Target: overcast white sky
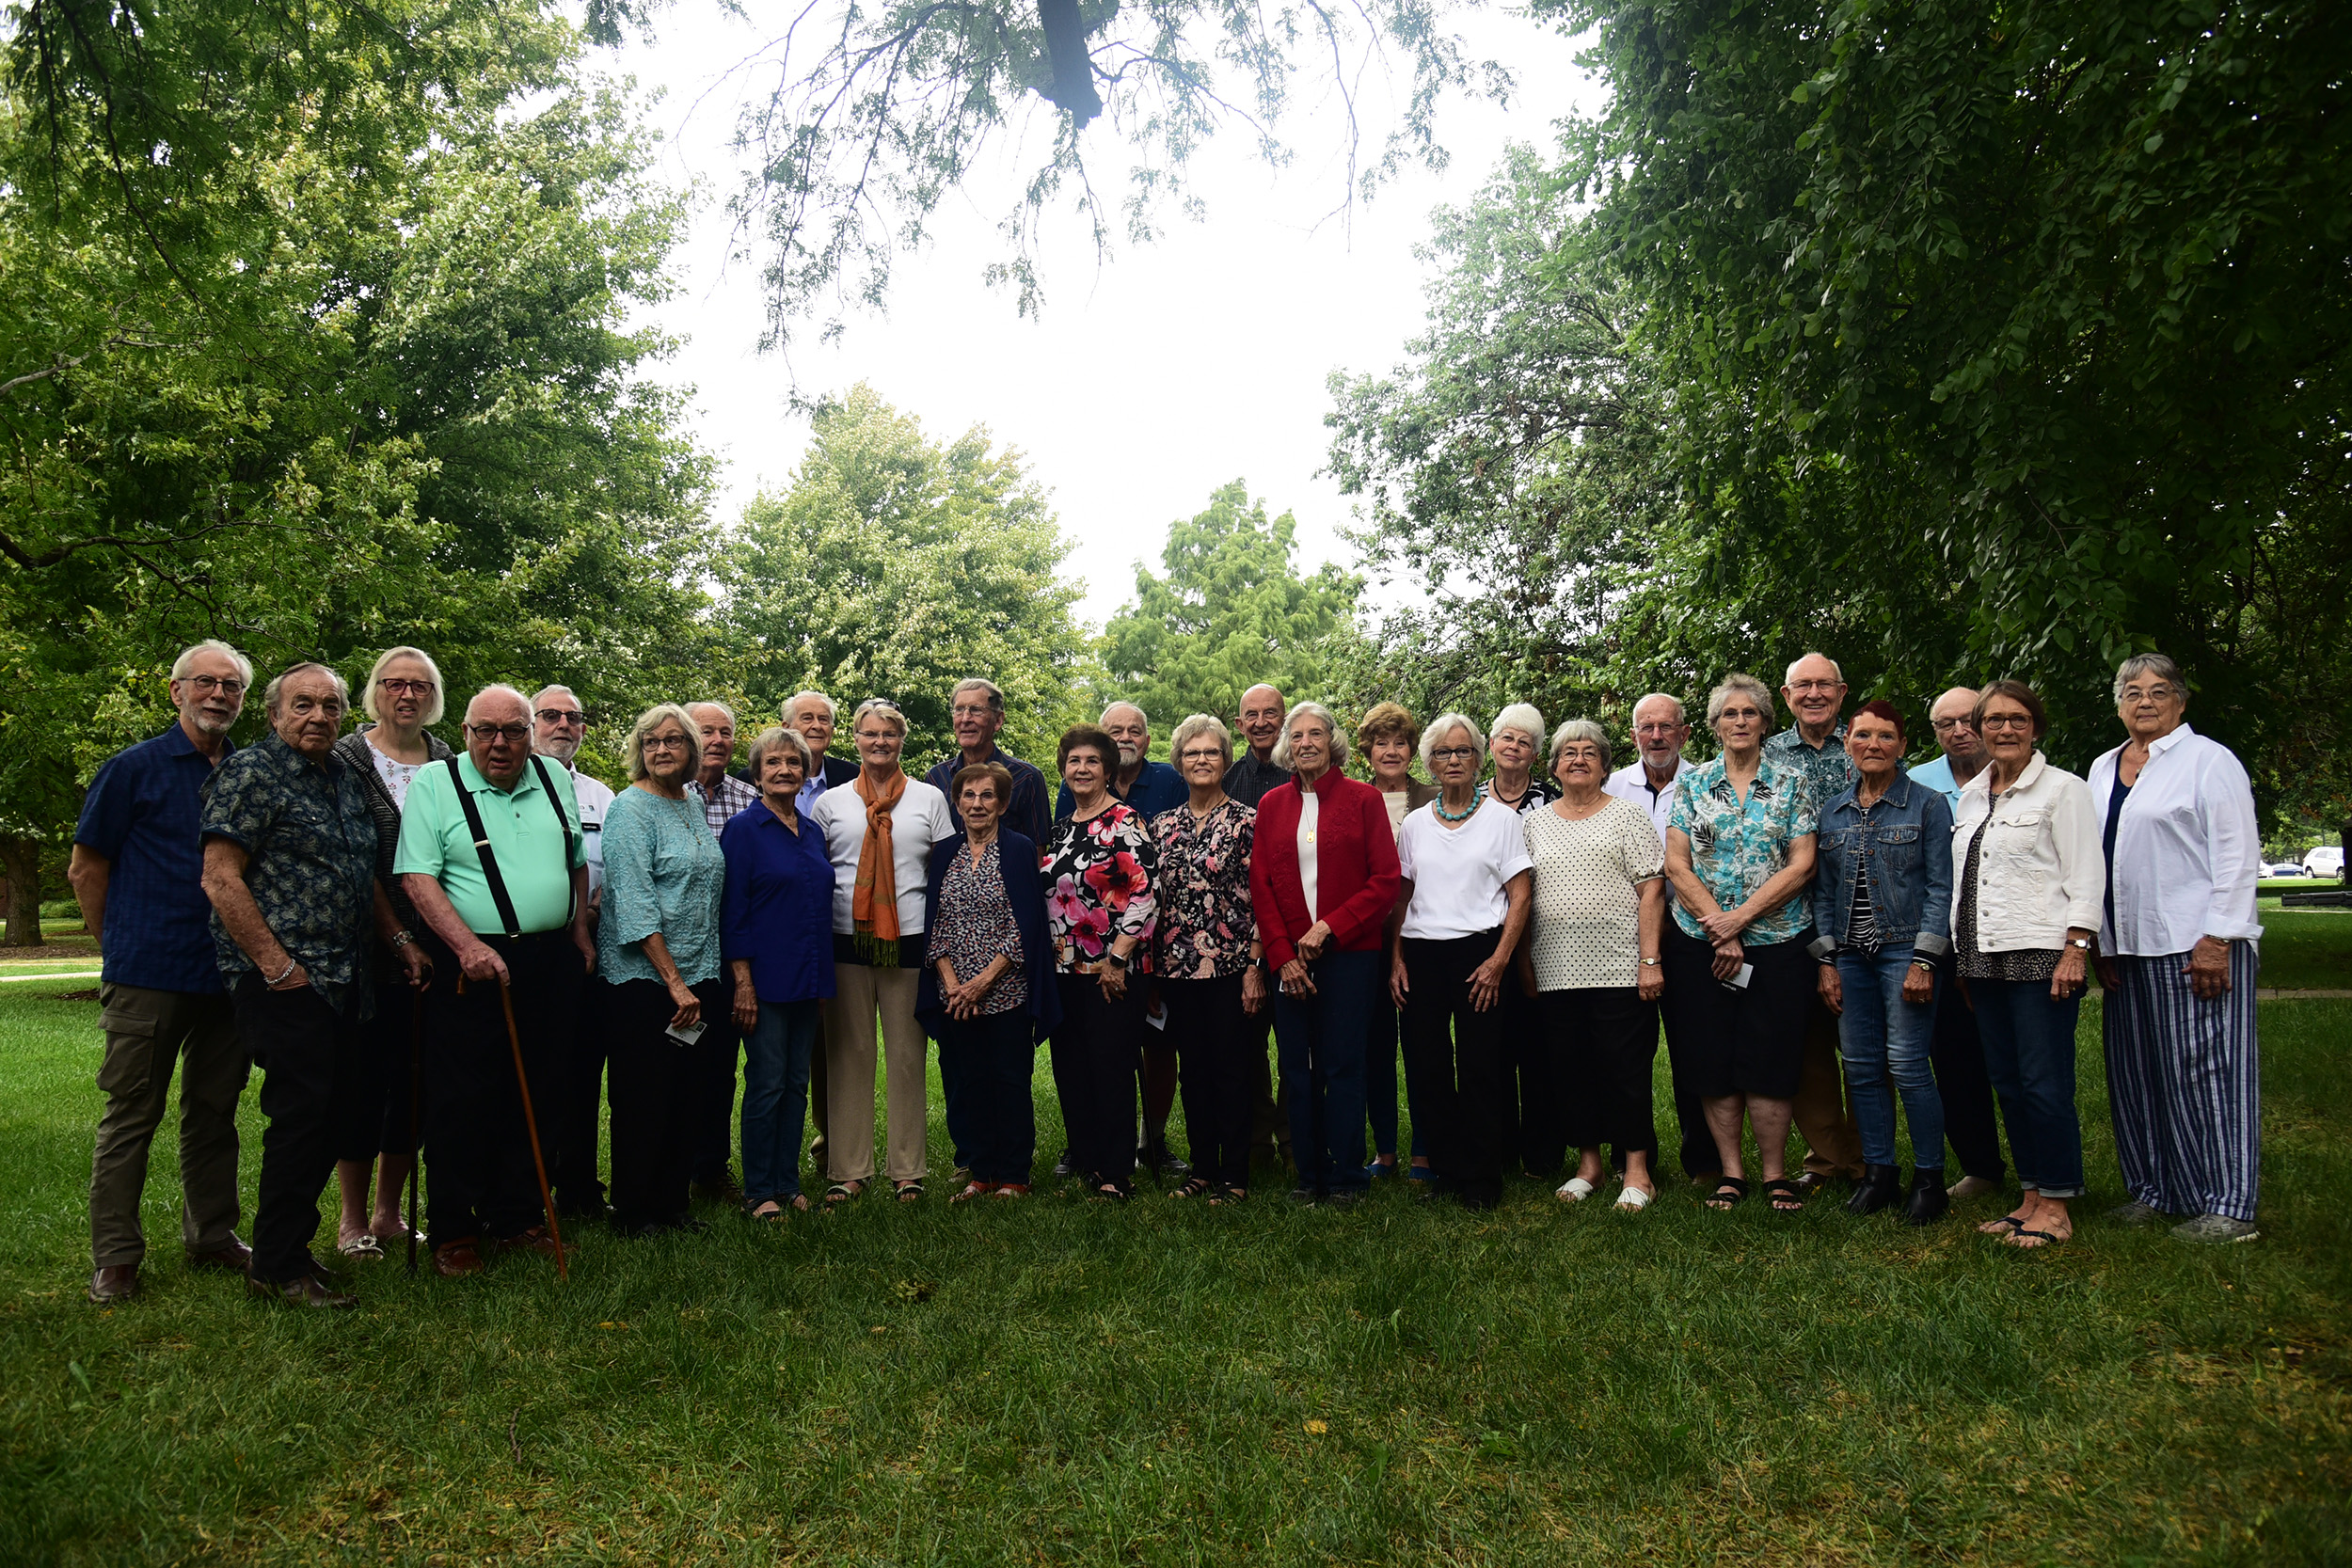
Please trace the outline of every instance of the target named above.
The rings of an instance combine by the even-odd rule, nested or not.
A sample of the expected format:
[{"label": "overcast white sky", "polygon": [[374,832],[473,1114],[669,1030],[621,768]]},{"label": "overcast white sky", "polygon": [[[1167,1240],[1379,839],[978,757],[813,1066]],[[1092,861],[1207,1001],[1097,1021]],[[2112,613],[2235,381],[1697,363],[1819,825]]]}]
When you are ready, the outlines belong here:
[{"label": "overcast white sky", "polygon": [[[691,239],[675,264],[681,290],[657,319],[687,342],[666,374],[694,387],[698,435],[723,461],[718,515],[731,521],[758,488],[785,483],[806,444],[807,425],[786,407],[793,384],[810,394],[866,382],[944,440],[977,423],[1025,453],[1053,498],[1087,594],[1080,613],[1097,625],[1132,594],[1136,562],[1157,563],[1169,521],[1201,511],[1215,487],[1239,477],[1276,512],[1296,513],[1303,565],[1345,559],[1348,501],[1323,477],[1327,372],[1390,370],[1422,322],[1422,266],[1413,254],[1431,207],[1466,200],[1512,140],[1549,145],[1554,120],[1597,100],[1565,39],[1514,16],[1469,17],[1475,51],[1511,63],[1521,84],[1512,109],[1452,101],[1438,121],[1454,164],[1442,178],[1417,171],[1355,210],[1352,221],[1324,220],[1343,189],[1336,106],[1287,122],[1298,161],[1278,178],[1256,160],[1245,132],[1221,135],[1199,159],[1192,181],[1211,210],[1203,224],[1174,223],[1154,245],[1120,248],[1099,271],[1082,217],[1061,211],[1047,219],[1043,319],[1020,319],[1012,296],[984,287],[981,269],[1001,255],[993,221],[1010,203],[997,191],[949,199],[927,252],[899,260],[887,313],[852,316],[838,346],[796,346],[788,361],[755,351],[764,316],[755,269],[726,261],[735,156],[728,149],[739,87],[720,75],[765,40],[708,0],[680,0],[660,17],[656,40],[626,48],[612,64],[665,95],[648,114],[668,143],[660,172],[675,186],[699,181],[706,194]],[[1088,131],[1103,144],[1095,157],[1123,171],[1127,162],[1105,119]]]}]

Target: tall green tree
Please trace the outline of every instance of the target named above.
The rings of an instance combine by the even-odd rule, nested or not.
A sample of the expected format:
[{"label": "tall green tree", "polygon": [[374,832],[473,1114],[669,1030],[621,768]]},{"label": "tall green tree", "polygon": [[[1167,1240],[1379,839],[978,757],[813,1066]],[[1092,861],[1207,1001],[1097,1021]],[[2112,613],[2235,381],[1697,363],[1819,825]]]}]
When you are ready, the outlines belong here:
[{"label": "tall green tree", "polygon": [[1263,681],[1296,697],[1319,696],[1326,690],[1333,640],[1347,634],[1361,581],[1328,562],[1308,577],[1296,570],[1295,519],[1289,512],[1269,519],[1263,501],[1250,499],[1246,483],[1238,479],[1216,491],[1206,511],[1171,524],[1162,557],[1164,576],[1137,567],[1136,598],[1110,617],[1102,641],[1110,694],[1138,704],[1153,721],[1156,743],[1163,747],[1175,723],[1197,711],[1232,719],[1244,690]]},{"label": "tall green tree", "polygon": [[824,689],[847,710],[868,696],[897,702],[910,723],[906,758],[917,772],[951,749],[948,693],[959,678],[985,676],[1004,689],[1008,721],[999,744],[1018,755],[1050,760],[1057,736],[1079,716],[1094,661],[1073,611],[1080,591],[1059,572],[1069,552],[1046,497],[1015,450],[995,448],[979,427],[945,445],[925,436],[920,424],[862,383],[817,410],[809,449],[787,488],[755,498],[715,562],[723,597],[715,625],[742,659],[742,683],[758,711],[772,715],[796,689]]}]

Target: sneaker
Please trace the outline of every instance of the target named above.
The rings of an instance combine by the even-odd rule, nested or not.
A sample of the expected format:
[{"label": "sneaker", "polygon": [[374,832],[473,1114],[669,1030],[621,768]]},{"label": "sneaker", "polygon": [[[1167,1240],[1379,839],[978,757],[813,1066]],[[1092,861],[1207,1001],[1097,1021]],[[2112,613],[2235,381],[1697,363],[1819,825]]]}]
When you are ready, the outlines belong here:
[{"label": "sneaker", "polygon": [[2144,1203],[2136,1200],[2112,1208],[2106,1217],[2114,1223],[2123,1227],[2141,1227],[2159,1222],[2166,1217],[2162,1212]]},{"label": "sneaker", "polygon": [[2201,1214],[2173,1227],[2170,1234],[2185,1241],[2203,1243],[2244,1243],[2257,1239],[2260,1233],[2254,1223],[2214,1213]]},{"label": "sneaker", "polygon": [[1067,1150],[1053,1167],[1052,1174],[1057,1178],[1067,1178],[1074,1174],[1074,1168]]}]

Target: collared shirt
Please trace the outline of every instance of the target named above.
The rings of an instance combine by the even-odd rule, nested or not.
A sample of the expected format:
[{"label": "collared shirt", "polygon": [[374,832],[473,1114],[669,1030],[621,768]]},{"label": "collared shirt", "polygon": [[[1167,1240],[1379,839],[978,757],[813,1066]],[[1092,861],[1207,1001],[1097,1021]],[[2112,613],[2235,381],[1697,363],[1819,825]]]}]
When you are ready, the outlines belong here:
[{"label": "collared shirt", "polygon": [[603,881],[602,844],[602,826],[614,798],[614,792],[600,781],[580,771],[575,767],[568,767],[578,811],[592,898],[601,889]]},{"label": "collared shirt", "polygon": [[[1115,776],[1109,783],[1111,796],[1133,808],[1148,823],[1160,815],[1188,802],[1190,791],[1181,776],[1171,765],[1146,759],[1131,787],[1123,793],[1117,788]],[[1071,816],[1074,810],[1074,798],[1066,784],[1059,787],[1056,804],[1056,819]]]},{"label": "collared shirt", "polygon": [[786,1003],[834,996],[831,915],[834,874],[823,831],[803,816],[789,829],[764,802],[739,815],[721,834],[719,844],[725,864],[720,937],[723,961],[749,960],[754,990],[762,1003]]},{"label": "collared shirt", "polygon": [[[341,989],[366,978],[365,942],[370,930],[376,869],[376,827],[360,777],[337,754],[315,762],[292,748],[273,731],[220,765],[204,787],[200,832],[237,844],[249,854],[244,878],[262,919],[275,938],[306,970],[311,985],[340,1007]],[[257,965],[234,942],[215,911],[211,927],[220,974],[231,983]]]},{"label": "collared shirt", "polygon": [[[216,768],[176,722],[163,734],[126,749],[102,765],[85,798],[73,841],[111,863],[102,930],[103,978],[111,984],[216,995],[224,989],[210,927],[211,906],[201,888],[201,791]],[[223,764],[235,749],[224,743]]]},{"label": "collared shirt", "polygon": [[[1744,801],[1728,779],[1724,759],[1685,766],[1677,777],[1670,825],[1691,840],[1692,868],[1723,911],[1734,910],[1787,864],[1793,840],[1817,832],[1817,807],[1804,775],[1771,755],[1769,741]],[[1740,937],[1745,944],[1767,945],[1794,939],[1810,925],[1811,904],[1802,889],[1775,911],[1750,925]],[[1677,901],[1671,911],[1681,930],[1697,940],[1708,940],[1704,927]]]},{"label": "collared shirt", "polygon": [[1662,849],[1675,799],[1676,783],[1690,765],[1677,754],[1675,775],[1662,786],[1652,787],[1644,761],[1638,758],[1633,764],[1612,773],[1603,785],[1604,793],[1629,801],[1646,815],[1658,835]]},{"label": "collared shirt", "polygon": [[856,764],[828,756],[819,759],[818,768],[804,781],[796,797],[796,808],[804,816],[811,810],[815,801],[826,789],[847,784],[858,774]]},{"label": "collared shirt", "polygon": [[1914,782],[1933,789],[1945,796],[1947,803],[1956,810],[1963,785],[1956,779],[1948,755],[1940,753],[1934,759],[1916,768],[1908,769],[1908,776]]},{"label": "collared shirt", "polygon": [[[2264,930],[2255,919],[2257,881],[2261,872],[2259,830],[2247,770],[2230,750],[2184,723],[2150,745],[2148,760],[2123,800],[2106,869],[2112,895],[2101,935],[2102,953],[2159,958],[2186,951],[2206,935],[2226,940],[2259,940]],[[2106,820],[2122,748],[2116,748],[2094,761],[2088,780],[2096,822]]]},{"label": "collared shirt", "polygon": [[1267,792],[1291,781],[1292,776],[1289,770],[1259,759],[1254,751],[1245,751],[1242,756],[1230,767],[1223,781],[1223,787],[1228,796],[1255,809]]},{"label": "collared shirt", "polygon": [[714,840],[735,816],[760,800],[757,789],[733,773],[723,773],[715,786],[706,787],[699,779],[690,780],[686,786],[687,792],[700,806]]},{"label": "collared shirt", "polygon": [[1817,812],[1855,782],[1857,771],[1844,746],[1849,725],[1841,719],[1819,748],[1804,741],[1802,731],[1794,724],[1767,737],[1762,748],[1764,754],[1785,769],[1793,769],[1804,779],[1810,791],[1811,804]]},{"label": "collared shirt", "polygon": [[[1000,818],[1002,827],[1028,838],[1033,845],[1042,845],[1052,826],[1046,805],[1046,781],[1041,769],[993,746],[988,760],[1005,767],[1012,777],[1012,797]],[[954,777],[966,764],[960,751],[951,752],[925,773],[923,781],[941,792],[958,832],[965,832],[953,787]]]},{"label": "collared shirt", "polygon": [[[556,789],[555,806],[572,828],[570,856],[564,856],[565,836],[539,780],[539,769],[527,761],[516,784],[508,792],[494,788],[466,753],[454,759],[465,788],[473,797],[523,934],[558,930],[569,923],[572,906],[571,871],[587,863],[570,771],[540,758]],[[410,786],[404,809],[394,872],[430,876],[439,882],[460,920],[474,933],[502,933],[504,929],[447,765],[428,767]]]}]

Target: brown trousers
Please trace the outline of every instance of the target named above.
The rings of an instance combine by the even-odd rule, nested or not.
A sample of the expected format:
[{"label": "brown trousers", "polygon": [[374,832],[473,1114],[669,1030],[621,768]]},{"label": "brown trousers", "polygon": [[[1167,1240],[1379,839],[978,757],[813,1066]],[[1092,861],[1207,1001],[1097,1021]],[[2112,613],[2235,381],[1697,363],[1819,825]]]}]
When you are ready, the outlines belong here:
[{"label": "brown trousers", "polygon": [[1807,1172],[1828,1177],[1860,1178],[1864,1169],[1858,1129],[1845,1099],[1837,1021],[1817,995],[1810,1000],[1804,1041],[1800,1084],[1792,1103],[1793,1121],[1809,1147],[1803,1164]]},{"label": "brown trousers", "polygon": [[97,1131],[89,1197],[93,1268],[140,1264],[146,1252],[140,1212],[152,1139],[165,1115],[174,1070],[183,1062],[178,1148],[183,1190],[182,1241],[189,1254],[215,1251],[231,1243],[239,1215],[237,1109],[252,1062],[239,1035],[230,997],[105,984],[101,989],[104,1053],[96,1083],[106,1098]]},{"label": "brown trousers", "polygon": [[828,1110],[826,1164],[829,1181],[871,1180],[874,1176],[874,1095],[878,1019],[887,1112],[884,1173],[892,1182],[922,1179],[927,1173],[928,1103],[928,1038],[914,1015],[918,977],[914,969],[836,964],[836,995],[822,1006]]}]

